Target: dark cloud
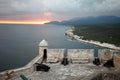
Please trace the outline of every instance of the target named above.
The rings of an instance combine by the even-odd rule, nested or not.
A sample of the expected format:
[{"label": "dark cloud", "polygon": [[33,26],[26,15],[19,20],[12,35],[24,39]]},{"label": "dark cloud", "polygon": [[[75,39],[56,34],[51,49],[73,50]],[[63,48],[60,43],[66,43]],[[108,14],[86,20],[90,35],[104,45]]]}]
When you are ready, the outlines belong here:
[{"label": "dark cloud", "polygon": [[0,19],[6,20],[9,19],[17,20],[34,19],[46,19],[46,18],[54,20],[60,20],[69,19],[75,17],[93,16],[105,15],[109,15],[120,16],[120,7],[119,9],[120,1],[118,0],[0,0]]}]

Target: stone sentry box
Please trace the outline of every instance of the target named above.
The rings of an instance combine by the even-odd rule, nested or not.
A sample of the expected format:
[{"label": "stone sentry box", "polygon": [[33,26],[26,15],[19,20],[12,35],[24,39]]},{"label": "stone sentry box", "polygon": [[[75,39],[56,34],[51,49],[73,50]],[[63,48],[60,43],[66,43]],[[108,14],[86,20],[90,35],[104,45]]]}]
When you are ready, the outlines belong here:
[{"label": "stone sentry box", "polygon": [[65,49],[48,49],[48,44],[46,40],[42,40],[39,44],[39,56],[42,56],[42,58],[46,58],[46,62],[53,63],[60,62],[64,56]]},{"label": "stone sentry box", "polygon": [[70,62],[73,63],[88,63],[93,62],[94,58],[94,49],[68,49],[68,57]]}]

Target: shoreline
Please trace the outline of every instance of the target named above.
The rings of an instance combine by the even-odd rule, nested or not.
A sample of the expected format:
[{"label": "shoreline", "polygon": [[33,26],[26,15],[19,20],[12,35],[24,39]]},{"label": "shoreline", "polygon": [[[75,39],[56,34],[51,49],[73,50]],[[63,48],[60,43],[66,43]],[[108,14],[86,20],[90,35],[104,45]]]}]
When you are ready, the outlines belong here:
[{"label": "shoreline", "polygon": [[74,34],[73,31],[73,27],[69,29],[65,32],[65,34],[66,36],[71,37],[71,38],[76,40],[79,41],[92,44],[97,45],[102,47],[106,47],[111,49],[120,50],[120,47],[118,47],[113,44],[106,43],[102,43],[98,41],[89,40],[85,40],[81,39],[84,37],[82,35],[81,37],[79,36]]}]

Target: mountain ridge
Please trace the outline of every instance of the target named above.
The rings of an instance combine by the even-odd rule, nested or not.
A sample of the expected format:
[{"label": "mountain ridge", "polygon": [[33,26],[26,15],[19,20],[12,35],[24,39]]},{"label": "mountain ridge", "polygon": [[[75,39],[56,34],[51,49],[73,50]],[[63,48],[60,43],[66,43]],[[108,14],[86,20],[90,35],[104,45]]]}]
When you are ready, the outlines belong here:
[{"label": "mountain ridge", "polygon": [[75,25],[79,24],[77,25],[84,24],[82,25],[87,24],[113,24],[120,23],[120,17],[114,16],[98,16],[96,17],[91,16],[87,17],[79,17],[73,18],[69,20],[65,20],[60,22],[58,21],[52,21],[46,24],[54,24],[67,25]]}]

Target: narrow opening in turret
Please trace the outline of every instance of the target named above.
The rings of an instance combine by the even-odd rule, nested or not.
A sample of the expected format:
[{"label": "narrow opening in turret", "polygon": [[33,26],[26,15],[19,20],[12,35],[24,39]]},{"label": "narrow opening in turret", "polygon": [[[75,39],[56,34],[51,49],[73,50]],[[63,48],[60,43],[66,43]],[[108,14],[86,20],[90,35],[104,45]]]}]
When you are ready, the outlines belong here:
[{"label": "narrow opening in turret", "polygon": [[44,49],[43,54],[43,59],[46,60],[47,58],[47,49]]}]

